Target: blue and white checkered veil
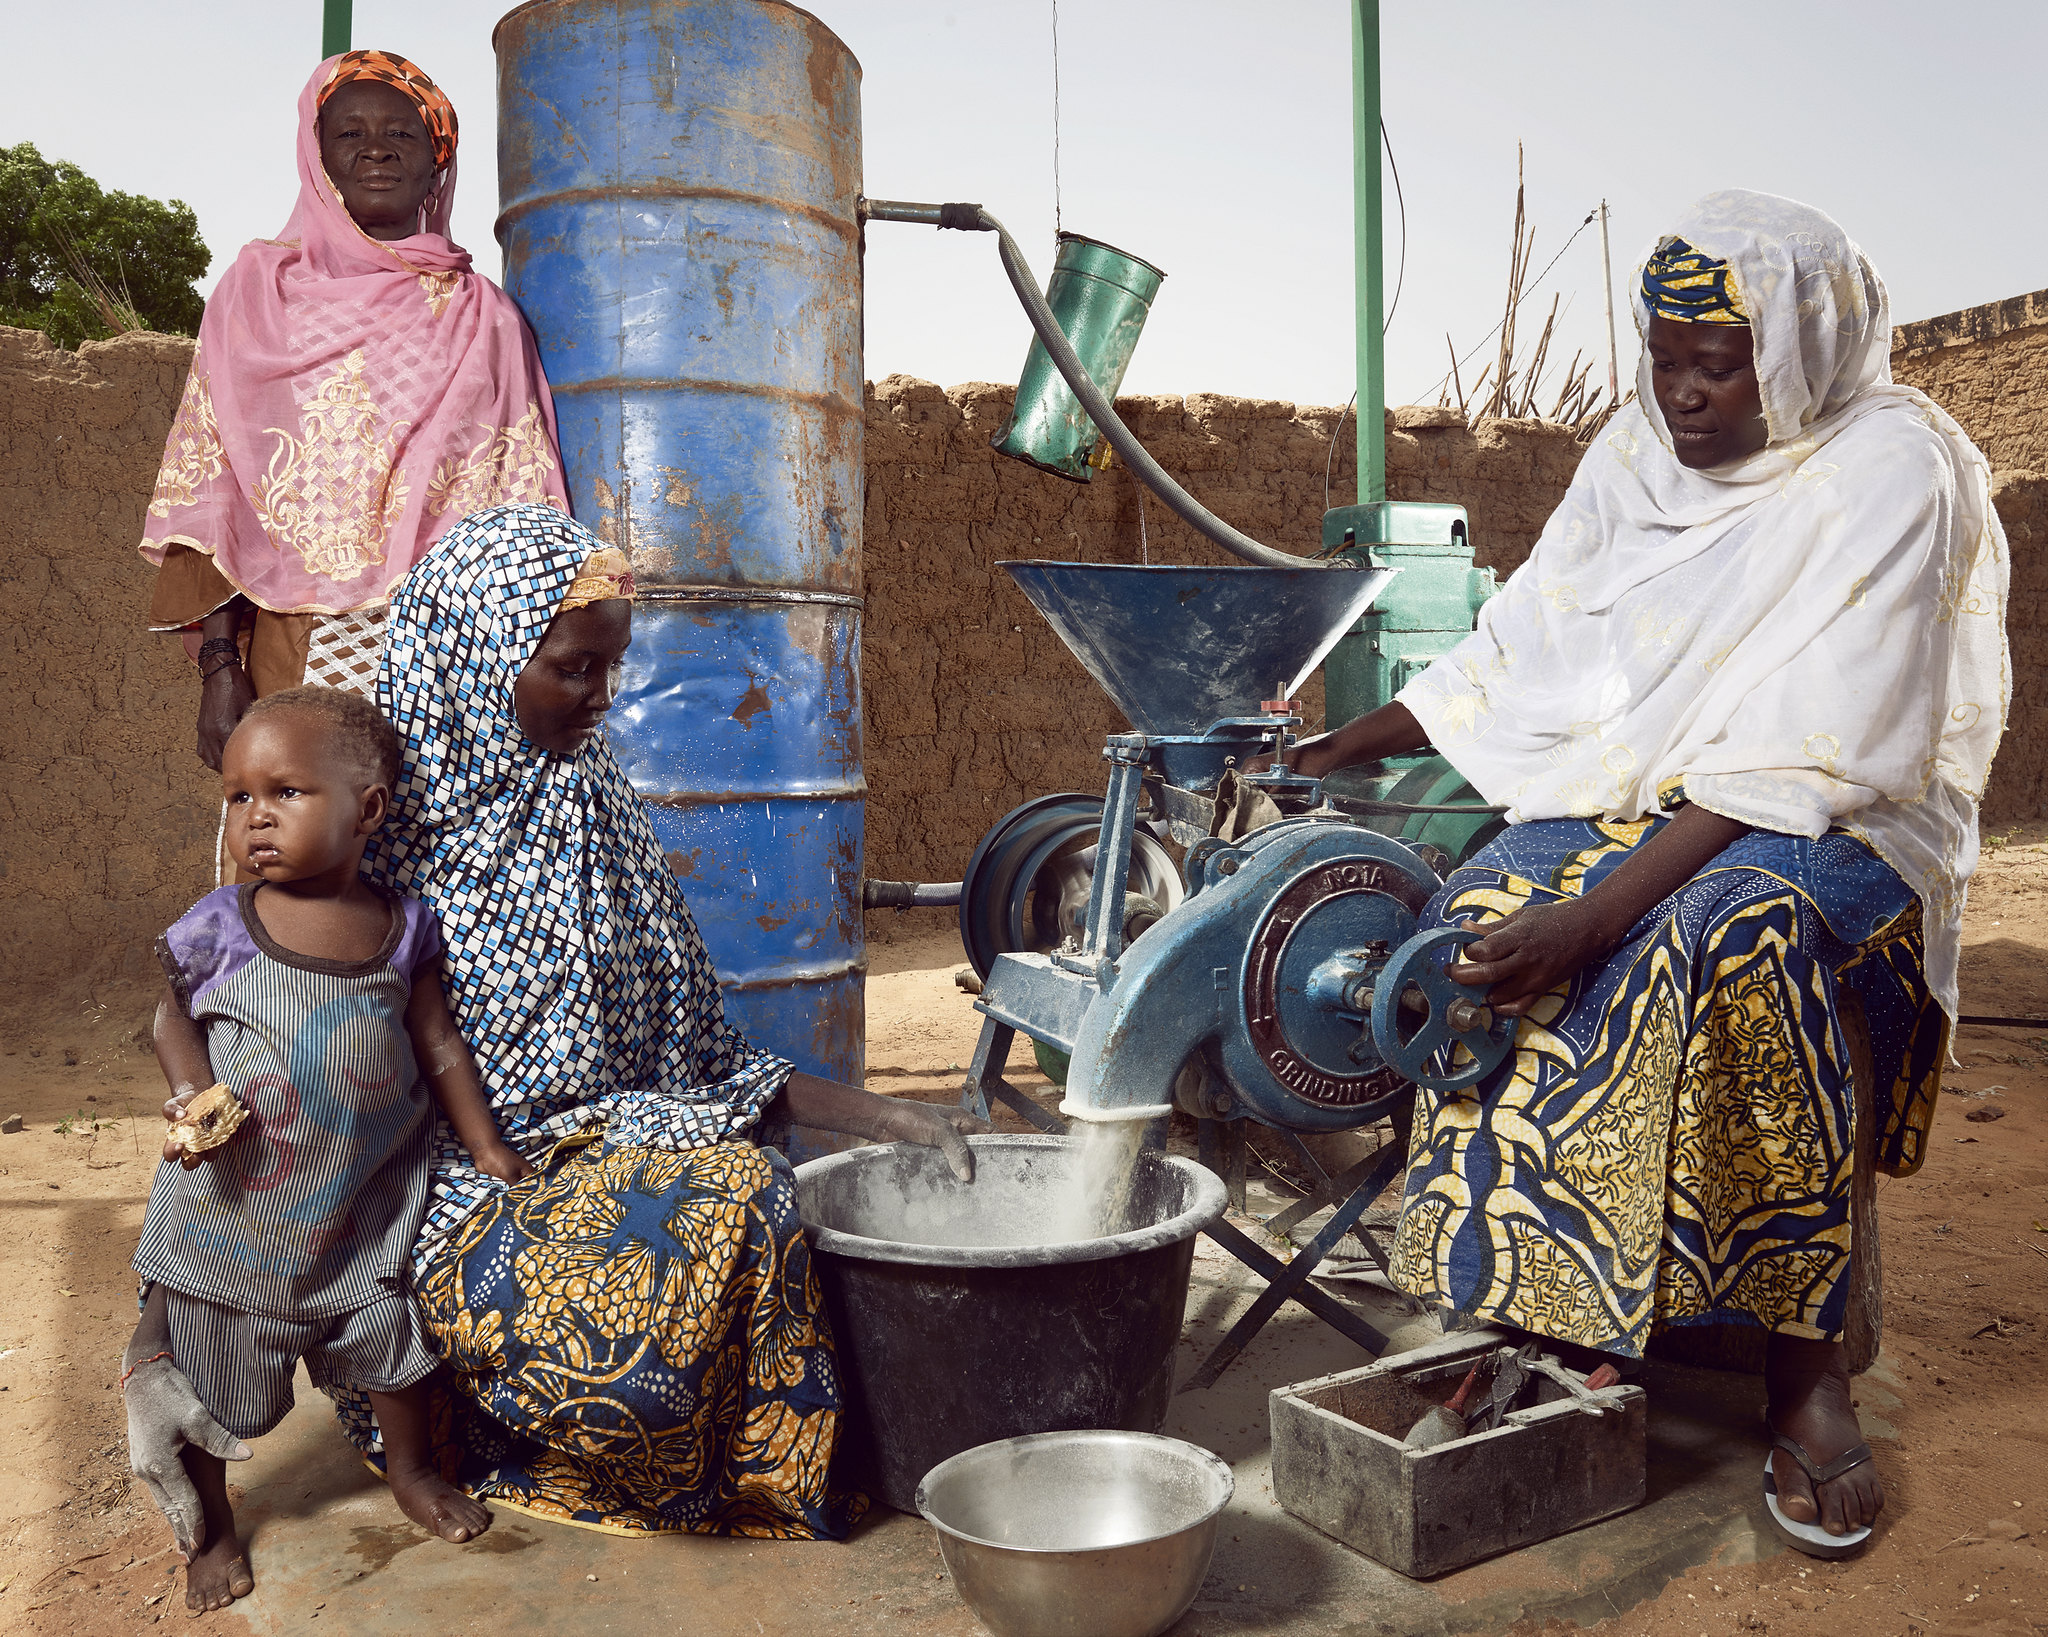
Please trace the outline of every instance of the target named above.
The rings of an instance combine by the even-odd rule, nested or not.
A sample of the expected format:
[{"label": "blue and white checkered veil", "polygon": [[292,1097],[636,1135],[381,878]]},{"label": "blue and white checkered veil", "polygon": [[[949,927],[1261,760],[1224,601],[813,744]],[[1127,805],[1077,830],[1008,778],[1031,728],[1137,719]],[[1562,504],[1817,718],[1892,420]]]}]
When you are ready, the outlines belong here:
[{"label": "blue and white checkered veil", "polygon": [[[678,1150],[704,1146],[747,1131],[787,1078],[791,1065],[755,1049],[727,1022],[715,973],[640,803],[601,734],[571,756],[541,750],[525,737],[513,714],[513,683],[534,654],[584,561],[603,547],[593,534],[551,507],[516,503],[479,512],[456,524],[402,583],[393,601],[377,697],[404,744],[404,764],[389,817],[366,854],[365,873],[427,903],[439,918],[447,995],[505,1139],[536,1164],[561,1137],[601,1122],[607,1143]],[[425,1251],[501,1185],[479,1172],[444,1121],[438,1133]]]}]

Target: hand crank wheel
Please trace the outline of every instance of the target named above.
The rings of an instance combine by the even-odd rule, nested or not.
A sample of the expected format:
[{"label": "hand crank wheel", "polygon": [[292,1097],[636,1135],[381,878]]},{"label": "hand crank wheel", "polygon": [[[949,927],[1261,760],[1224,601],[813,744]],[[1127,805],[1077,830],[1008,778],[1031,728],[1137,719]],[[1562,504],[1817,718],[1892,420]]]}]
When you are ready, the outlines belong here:
[{"label": "hand crank wheel", "polygon": [[[1474,1084],[1497,1066],[1513,1047],[1517,1019],[1496,1016],[1484,1003],[1492,987],[1461,984],[1448,973],[1447,956],[1487,935],[1484,930],[1463,926],[1438,927],[1412,937],[1397,948],[1375,980],[1371,1023],[1374,1042],[1384,1063],[1418,1086],[1437,1091],[1455,1091]],[[1413,992],[1423,1001],[1423,1016],[1413,1031],[1403,1035],[1403,995]],[[1429,1066],[1447,1048],[1463,1048],[1464,1062],[1449,1054],[1444,1072],[1432,1072]]]}]

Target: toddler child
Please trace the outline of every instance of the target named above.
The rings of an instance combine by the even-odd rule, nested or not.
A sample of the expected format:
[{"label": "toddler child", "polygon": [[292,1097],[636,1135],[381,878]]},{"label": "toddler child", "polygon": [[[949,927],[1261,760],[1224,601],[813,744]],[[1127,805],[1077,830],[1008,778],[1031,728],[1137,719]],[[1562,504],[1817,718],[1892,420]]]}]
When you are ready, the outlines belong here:
[{"label": "toddler child", "polygon": [[[370,701],[340,690],[301,686],[257,701],[229,738],[222,759],[228,848],[252,883],[209,892],[158,941],[169,990],[159,1008],[154,1042],[179,1114],[203,1088],[222,1083],[249,1111],[230,1141],[195,1154],[175,1129],[154,1182],[135,1261],[170,1357],[214,1419],[239,1439],[267,1433],[293,1405],[293,1371],[302,1358],[315,1385],[349,1381],[368,1391],[383,1436],[387,1481],[412,1521],[454,1542],[485,1530],[490,1513],[433,1471],[426,1432],[424,1381],[437,1364],[406,1286],[406,1267],[425,1212],[432,1122],[426,1085],[481,1170],[511,1184],[532,1170],[500,1137],[439,982],[440,943],[431,911],[358,877],[367,841],[383,820],[400,765],[396,732]],[[181,1455],[204,1508],[204,1534],[188,1565],[188,1608],[217,1609],[254,1588],[231,1514],[222,1457],[188,1443]]]}]

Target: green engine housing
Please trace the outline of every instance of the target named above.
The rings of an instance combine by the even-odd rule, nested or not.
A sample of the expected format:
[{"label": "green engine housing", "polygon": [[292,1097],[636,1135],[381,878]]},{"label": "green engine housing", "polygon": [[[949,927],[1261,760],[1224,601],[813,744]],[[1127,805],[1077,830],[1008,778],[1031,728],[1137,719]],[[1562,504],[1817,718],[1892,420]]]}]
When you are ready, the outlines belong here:
[{"label": "green engine housing", "polygon": [[[1493,571],[1475,566],[1468,517],[1463,507],[1449,504],[1392,501],[1330,509],[1323,517],[1323,555],[1403,570],[1381,598],[1337,644],[1323,663],[1326,722],[1338,726],[1390,702],[1409,680],[1470,633],[1479,609],[1498,588]],[[1339,806],[1357,802],[1370,829],[1439,848],[1455,863],[1471,856],[1504,826],[1493,813],[1373,812],[1371,807],[1484,807],[1484,800],[1442,756],[1426,752],[1333,773],[1324,786]]]}]

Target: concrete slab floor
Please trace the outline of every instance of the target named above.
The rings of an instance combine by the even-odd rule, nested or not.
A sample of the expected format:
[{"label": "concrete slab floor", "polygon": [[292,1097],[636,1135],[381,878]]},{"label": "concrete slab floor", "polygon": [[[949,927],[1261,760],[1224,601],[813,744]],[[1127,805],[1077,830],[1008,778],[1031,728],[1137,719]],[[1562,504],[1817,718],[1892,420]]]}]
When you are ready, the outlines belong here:
[{"label": "concrete slab floor", "polygon": [[[845,1544],[787,1544],[676,1537],[630,1539],[579,1530],[499,1509],[492,1530],[470,1546],[446,1546],[408,1525],[341,1439],[323,1398],[312,1391],[234,1476],[246,1489],[242,1517],[259,1589],[222,1618],[263,1634],[331,1629],[357,1637],[426,1631],[516,1637],[564,1630],[744,1637],[805,1631],[968,1637],[982,1629],[951,1589],[927,1524],[878,1508]],[[1428,1583],[1407,1581],[1283,1513],[1271,1498],[1266,1396],[1273,1387],[1366,1363],[1363,1352],[1290,1304],[1212,1389],[1177,1396],[1165,1431],[1214,1449],[1232,1464],[1238,1484],[1203,1591],[1172,1637],[1268,1633],[1339,1637],[1500,1631],[1528,1615],[1594,1624],[1657,1594],[1671,1577],[1705,1561],[1748,1562],[1780,1550],[1760,1524],[1760,1383],[1659,1365],[1649,1371],[1649,1500],[1640,1510]],[[1205,1239],[1198,1248],[1179,1369],[1184,1380],[1260,1288],[1254,1277]],[[1888,1372],[1883,1364],[1859,1383],[1868,1435],[1885,1439]],[[1410,1319],[1399,1340],[1414,1345],[1434,1330],[1434,1321]],[[1399,1298],[1379,1297],[1376,1323],[1400,1322]]]}]

